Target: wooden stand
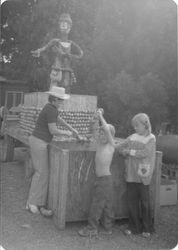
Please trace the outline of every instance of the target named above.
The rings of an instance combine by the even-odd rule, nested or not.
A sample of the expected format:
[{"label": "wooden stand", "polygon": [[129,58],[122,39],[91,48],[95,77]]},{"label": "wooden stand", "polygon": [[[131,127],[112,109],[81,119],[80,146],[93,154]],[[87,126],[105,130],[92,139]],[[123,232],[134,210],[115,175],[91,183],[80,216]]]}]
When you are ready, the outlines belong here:
[{"label": "wooden stand", "polygon": [[[49,166],[50,170],[49,181],[48,204],[50,208],[54,211],[54,215],[53,219],[56,226],[60,229],[65,229],[65,222],[87,220],[90,206],[91,203],[92,189],[95,179],[94,167],[95,147],[94,143],[86,144],[82,144],[75,142],[57,142],[53,141],[49,146]],[[114,210],[116,219],[127,218],[128,216],[128,212],[126,192],[126,184],[124,176],[125,165],[124,164],[124,158],[117,153],[115,153],[112,161],[111,170],[114,181]],[[150,187],[151,187],[151,198],[153,215],[155,226],[158,224],[159,220],[160,198],[160,180],[161,176],[162,154],[161,152],[156,152],[156,158],[155,169]],[[28,146],[28,137],[22,134],[19,128],[12,128],[7,131],[7,139],[9,151],[7,158],[8,160],[12,160],[14,145],[12,140],[16,139]]]},{"label": "wooden stand", "polygon": [[[94,167],[95,145],[84,146],[78,145],[78,146],[70,144],[69,145],[58,142],[59,143],[51,143],[49,147],[49,156],[50,174],[49,187],[48,206],[54,211],[54,215],[53,219],[56,226],[60,229],[65,229],[65,222],[87,220],[92,196],[92,190],[95,179]],[[125,169],[124,158],[116,152],[112,162],[111,170],[114,182],[114,211],[116,219],[127,218],[128,216],[128,212],[126,192],[126,184],[124,176]],[[151,186],[151,197],[153,216],[156,225],[158,221],[160,203],[159,202],[161,168],[161,161],[162,153],[157,151],[156,156],[156,164]]]},{"label": "wooden stand", "polygon": [[[79,221],[88,219],[88,214],[91,202],[92,190],[95,179],[94,163],[95,151],[95,147],[94,143],[87,144],[82,144],[74,141],[70,142],[54,141],[49,145],[49,167],[50,171],[49,180],[48,205],[54,212],[53,220],[59,229],[65,229],[65,223],[69,221]],[[117,153],[115,153],[112,161],[111,170],[114,181],[114,206],[115,218],[124,218],[128,217],[128,212],[126,192],[126,184],[124,176],[125,169],[124,158]],[[151,186],[151,197],[154,221],[156,225],[158,221],[160,203],[159,200],[161,168],[162,160],[162,152],[156,152],[156,164]],[[13,159],[14,139],[16,139],[28,146],[28,136],[22,133],[20,127],[12,125],[14,127],[8,126],[6,134],[7,151],[6,160],[10,161]],[[81,110],[81,108],[95,111],[97,104],[97,98],[87,96],[83,97],[73,96],[71,102],[64,104],[64,110]],[[32,106],[43,107],[47,100],[47,96],[39,93],[33,93],[33,95],[29,95],[25,99],[25,106]],[[34,99],[34,95],[38,97],[35,103]],[[30,159],[27,160],[27,165],[30,165]],[[76,105],[79,101],[80,105]]]},{"label": "wooden stand", "polygon": [[[87,110],[94,111],[97,107],[97,98],[96,96],[82,95],[70,95],[70,99],[64,101],[62,105],[61,103],[60,109],[64,110],[77,111]],[[35,93],[31,93],[25,94],[24,99],[24,106],[29,107],[35,107],[42,108],[48,101],[48,96],[46,93],[42,92],[33,92]]]},{"label": "wooden stand", "polygon": [[50,168],[49,189],[49,207],[53,208],[54,215],[53,216],[54,223],[62,230],[65,226],[66,216],[66,211],[67,193],[68,189],[67,184],[68,186],[67,179],[69,156],[69,151],[65,149],[57,150],[57,153],[54,148],[54,150],[50,150]]},{"label": "wooden stand", "polygon": [[153,176],[151,184],[151,197],[153,197],[152,202],[153,211],[154,223],[155,227],[157,227],[159,220],[160,202],[160,194],[161,176],[162,158],[162,152],[158,151],[157,150],[156,155],[155,170]]}]

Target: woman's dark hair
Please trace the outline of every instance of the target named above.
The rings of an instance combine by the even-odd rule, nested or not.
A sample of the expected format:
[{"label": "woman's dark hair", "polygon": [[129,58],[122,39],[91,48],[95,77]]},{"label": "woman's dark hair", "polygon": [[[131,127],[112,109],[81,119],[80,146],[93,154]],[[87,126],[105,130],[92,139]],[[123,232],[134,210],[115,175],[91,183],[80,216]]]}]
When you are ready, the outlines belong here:
[{"label": "woman's dark hair", "polygon": [[51,103],[56,100],[56,97],[55,97],[51,95],[49,95],[48,100],[50,103]]}]

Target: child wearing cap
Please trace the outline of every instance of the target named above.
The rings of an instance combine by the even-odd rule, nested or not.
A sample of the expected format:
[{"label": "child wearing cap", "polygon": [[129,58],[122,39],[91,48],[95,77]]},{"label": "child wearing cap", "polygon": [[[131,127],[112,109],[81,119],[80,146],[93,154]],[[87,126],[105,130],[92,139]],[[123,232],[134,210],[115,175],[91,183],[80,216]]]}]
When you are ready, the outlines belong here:
[{"label": "child wearing cap", "polygon": [[113,156],[115,149],[115,144],[114,140],[115,130],[113,126],[109,124],[107,124],[103,116],[103,112],[100,108],[97,112],[98,117],[101,123],[101,128],[99,129],[99,133],[96,139],[97,147],[96,145],[95,168],[96,178],[92,200],[92,203],[90,209],[88,221],[88,226],[82,229],[78,232],[80,236],[89,236],[98,234],[99,225],[99,221],[102,217],[101,223],[104,228],[103,233],[110,234],[112,233],[113,211],[112,204],[113,206],[113,183],[112,176],[110,171],[110,167]]},{"label": "child wearing cap", "polygon": [[152,219],[150,202],[149,191],[149,187],[152,177],[155,165],[155,161],[156,143],[155,136],[151,132],[151,126],[149,118],[147,114],[143,113],[139,113],[133,117],[132,121],[132,125],[134,128],[136,133],[131,135],[122,143],[117,146],[121,154],[125,156],[126,171],[127,193],[128,198],[129,220],[128,229],[124,230],[126,235],[137,234],[141,234],[145,237],[149,237],[154,231]]}]

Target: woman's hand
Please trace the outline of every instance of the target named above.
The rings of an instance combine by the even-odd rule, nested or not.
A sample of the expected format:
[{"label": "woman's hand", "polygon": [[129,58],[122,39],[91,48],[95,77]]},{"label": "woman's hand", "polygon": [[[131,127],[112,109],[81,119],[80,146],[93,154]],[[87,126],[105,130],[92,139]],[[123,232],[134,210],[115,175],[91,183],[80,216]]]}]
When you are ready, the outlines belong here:
[{"label": "woman's hand", "polygon": [[78,131],[75,129],[73,129],[72,132],[75,137],[79,139],[80,136],[79,135]]},{"label": "woman's hand", "polygon": [[70,131],[65,131],[65,135],[66,135],[70,137],[72,136],[72,132]]}]

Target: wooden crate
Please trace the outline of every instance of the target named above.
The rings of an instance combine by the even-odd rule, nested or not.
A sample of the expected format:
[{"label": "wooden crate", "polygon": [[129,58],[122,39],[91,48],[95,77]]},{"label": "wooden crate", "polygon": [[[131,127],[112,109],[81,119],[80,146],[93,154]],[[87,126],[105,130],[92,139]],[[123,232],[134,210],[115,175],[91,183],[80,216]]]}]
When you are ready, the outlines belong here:
[{"label": "wooden crate", "polygon": [[[86,110],[91,111],[95,111],[97,107],[97,98],[96,96],[82,95],[70,95],[70,99],[64,101],[62,105],[61,104],[60,109],[68,111],[84,111]],[[47,94],[44,92],[35,92],[33,93],[26,93],[24,96],[24,106],[32,107],[36,107],[41,108],[48,102],[48,94]]]},{"label": "wooden crate", "polygon": [[[50,173],[49,186],[48,205],[54,212],[53,219],[58,228],[63,229],[66,221],[79,221],[87,219],[91,202],[92,190],[95,178],[94,169],[95,148],[93,147],[84,145],[80,147],[73,146],[70,144],[64,148],[60,142],[55,144],[51,143],[49,150],[49,157]],[[125,166],[123,157],[116,153],[113,159],[111,170],[114,180],[114,206],[115,218],[124,218],[128,217],[128,212],[126,192],[126,184],[124,176],[124,172]],[[158,218],[160,202],[159,201],[160,183],[161,163],[161,153],[157,153],[155,171],[151,187],[151,195],[153,214],[156,223]]]},{"label": "wooden crate", "polygon": [[[94,181],[94,166],[95,146],[94,142],[90,143],[81,144],[77,142],[58,142],[53,141],[49,146],[49,167],[50,169],[49,182],[48,203],[49,207],[53,209],[54,213],[53,219],[58,228],[64,229],[66,221],[74,221],[85,220],[87,219],[91,201],[91,194]],[[116,153],[114,156],[111,169],[114,180],[114,209],[116,218],[124,218],[128,216],[127,200],[126,193],[126,185],[124,175],[124,158]],[[157,151],[156,156],[155,170],[153,176],[151,186],[151,197],[154,222],[156,226],[159,220],[160,194],[160,183],[162,159],[162,153]],[[13,160],[13,151],[14,147],[13,142],[15,138],[28,146],[28,137],[21,133],[20,128],[12,128],[8,130],[6,142],[7,142],[7,155],[6,160]],[[31,164],[28,160],[26,164]]]}]

